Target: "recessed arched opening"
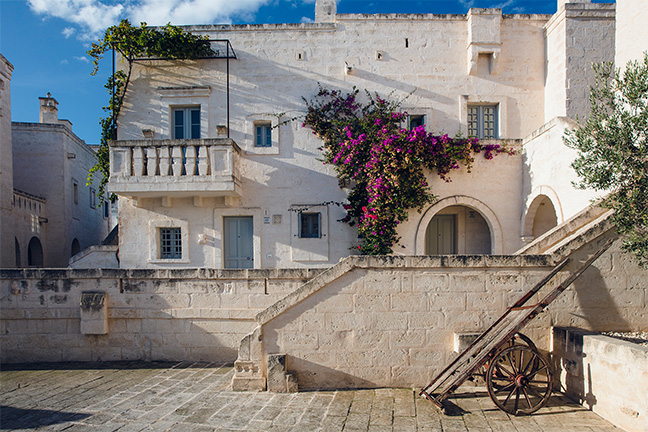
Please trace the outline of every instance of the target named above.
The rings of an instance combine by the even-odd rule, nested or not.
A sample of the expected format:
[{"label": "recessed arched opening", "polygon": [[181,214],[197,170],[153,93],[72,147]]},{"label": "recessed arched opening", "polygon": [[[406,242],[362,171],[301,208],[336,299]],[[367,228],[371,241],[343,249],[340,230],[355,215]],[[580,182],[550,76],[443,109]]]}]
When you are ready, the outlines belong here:
[{"label": "recessed arched opening", "polygon": [[457,205],[444,208],[433,216],[427,228],[425,238],[425,255],[464,254],[490,254],[492,249],[490,229],[487,222],[478,211],[469,207]]},{"label": "recessed arched opening", "polygon": [[535,199],[540,201],[538,204],[534,218],[533,219],[532,234],[536,239],[557,225],[557,218],[555,209],[550,199],[544,195],[540,195]]},{"label": "recessed arched opening", "polygon": [[21,267],[21,253],[20,246],[19,242],[17,238],[15,238],[15,265],[17,268]]},{"label": "recessed arched opening", "polygon": [[522,221],[522,228],[521,235],[524,243],[528,243],[541,236],[556,226],[564,222],[564,218],[561,203],[555,191],[551,188],[547,186],[538,186],[526,200],[526,209]]},{"label": "recessed arched opening", "polygon": [[[414,249],[416,254],[501,254],[503,247],[503,239],[501,227],[497,217],[491,209],[481,201],[467,196],[457,195],[441,199],[425,210],[417,226]],[[442,240],[435,239],[440,233]]]},{"label": "recessed arched opening", "polygon": [[71,257],[75,256],[77,254],[81,251],[81,247],[79,242],[78,239],[74,238],[72,242],[71,249]]},{"label": "recessed arched opening", "polygon": [[42,246],[40,240],[36,237],[31,237],[28,247],[28,265],[36,267],[42,267],[44,262],[43,251]]}]

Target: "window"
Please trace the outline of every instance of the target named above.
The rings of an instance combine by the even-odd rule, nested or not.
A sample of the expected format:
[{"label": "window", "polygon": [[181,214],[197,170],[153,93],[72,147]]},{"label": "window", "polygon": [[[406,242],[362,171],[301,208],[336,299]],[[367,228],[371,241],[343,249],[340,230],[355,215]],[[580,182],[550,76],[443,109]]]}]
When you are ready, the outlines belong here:
[{"label": "window", "polygon": [[200,131],[201,127],[200,118],[201,114],[199,105],[198,107],[194,107],[172,108],[172,125],[173,131],[172,135],[173,139],[195,139],[200,138]]},{"label": "window", "polygon": [[90,207],[94,209],[96,208],[96,191],[92,188],[89,189],[90,193]]},{"label": "window", "polygon": [[272,130],[271,123],[267,123],[255,123],[255,138],[254,143],[255,147],[272,147]]},{"label": "window", "polygon": [[497,105],[468,105],[468,136],[475,137],[482,139],[493,139],[498,138],[498,109]]},{"label": "window", "polygon": [[321,213],[300,213],[299,218],[299,237],[304,238],[321,238],[320,229]]},{"label": "window", "polygon": [[73,199],[75,204],[78,204],[79,202],[78,187],[78,183],[75,181],[73,181]]},{"label": "window", "polygon": [[109,216],[110,209],[108,201],[103,201],[103,218],[106,219],[109,217]]},{"label": "window", "polygon": [[182,243],[181,228],[175,227],[169,228],[160,228],[160,259],[182,259]]},{"label": "window", "polygon": [[424,126],[425,124],[425,116],[423,115],[411,115],[409,116],[408,117],[408,130],[412,130],[420,126]]}]

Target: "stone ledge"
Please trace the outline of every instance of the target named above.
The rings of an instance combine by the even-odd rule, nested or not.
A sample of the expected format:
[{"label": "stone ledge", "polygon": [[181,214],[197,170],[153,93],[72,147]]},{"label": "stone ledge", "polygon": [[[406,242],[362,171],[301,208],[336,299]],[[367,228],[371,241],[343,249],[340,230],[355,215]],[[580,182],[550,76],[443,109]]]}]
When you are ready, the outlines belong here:
[{"label": "stone ledge", "polygon": [[648,418],[648,406],[645,402],[645,397],[648,392],[648,347],[642,346],[589,331],[573,328],[563,328],[553,327],[552,332],[552,355],[560,368],[556,372],[559,376],[565,395],[619,427],[629,432],[645,432]]}]

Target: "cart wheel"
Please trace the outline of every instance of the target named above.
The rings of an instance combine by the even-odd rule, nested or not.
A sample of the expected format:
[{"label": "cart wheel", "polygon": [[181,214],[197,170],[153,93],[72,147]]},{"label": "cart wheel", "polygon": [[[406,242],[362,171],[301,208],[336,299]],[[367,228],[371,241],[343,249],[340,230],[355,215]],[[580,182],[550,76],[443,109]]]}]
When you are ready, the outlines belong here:
[{"label": "cart wheel", "polygon": [[545,405],[551,395],[553,386],[553,372],[550,364],[536,349],[523,345],[514,345],[499,352],[491,362],[487,372],[487,388],[490,398],[501,410],[514,415],[524,415],[531,414]]}]

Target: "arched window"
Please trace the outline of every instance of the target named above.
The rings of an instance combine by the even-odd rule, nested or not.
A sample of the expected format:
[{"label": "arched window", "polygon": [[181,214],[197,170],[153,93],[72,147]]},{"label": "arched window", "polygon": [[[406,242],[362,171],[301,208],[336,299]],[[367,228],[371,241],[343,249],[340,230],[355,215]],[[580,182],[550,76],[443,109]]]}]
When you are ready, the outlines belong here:
[{"label": "arched window", "polygon": [[72,242],[71,249],[71,257],[75,256],[77,254],[81,251],[81,247],[79,242],[78,239],[74,238]]},{"label": "arched window", "polygon": [[32,237],[29,243],[28,248],[28,266],[41,267],[43,266],[43,251],[42,246],[40,240],[36,237]]}]

